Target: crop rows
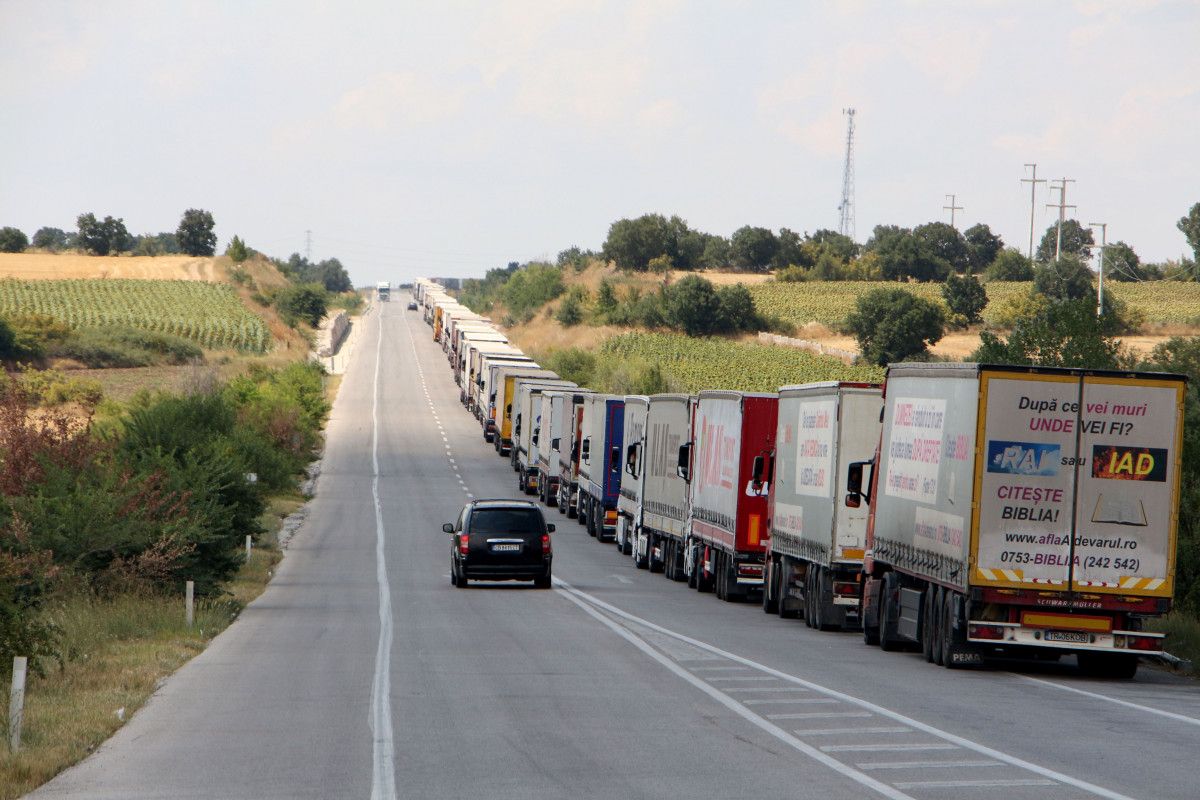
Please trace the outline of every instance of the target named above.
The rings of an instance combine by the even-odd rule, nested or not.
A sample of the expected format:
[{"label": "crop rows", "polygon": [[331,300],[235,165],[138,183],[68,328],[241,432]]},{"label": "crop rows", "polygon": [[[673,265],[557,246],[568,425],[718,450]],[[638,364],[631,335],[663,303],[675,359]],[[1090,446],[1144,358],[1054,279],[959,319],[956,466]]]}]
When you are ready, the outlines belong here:
[{"label": "crop rows", "polygon": [[270,346],[270,335],[263,321],[246,309],[232,287],[195,281],[122,279],[29,281],[0,280],[0,316],[39,314],[50,316],[74,328],[81,328],[117,325],[183,337],[209,349],[228,349],[262,353]]},{"label": "crop rows", "polygon": [[[940,283],[840,282],[770,283],[748,286],[759,312],[802,326],[813,321],[831,327],[838,327],[853,310],[858,297],[871,290],[881,288],[902,288],[944,306]],[[1200,283],[1171,281],[1136,283],[1105,282],[1105,291],[1122,300],[1142,315],[1148,324],[1196,324],[1200,319]],[[985,322],[994,321],[992,316],[1001,304],[1011,297],[1028,292],[1032,285],[1028,282],[991,282],[985,284],[990,303],[983,313]]]},{"label": "crop rows", "polygon": [[600,352],[622,358],[640,358],[660,365],[681,391],[695,392],[703,388],[718,388],[748,391],[776,391],[783,385],[832,380],[879,381],[883,376],[883,370],[869,365],[847,365],[838,359],[805,350],[716,339],[691,338],[681,334],[629,333],[613,337],[602,345]]}]

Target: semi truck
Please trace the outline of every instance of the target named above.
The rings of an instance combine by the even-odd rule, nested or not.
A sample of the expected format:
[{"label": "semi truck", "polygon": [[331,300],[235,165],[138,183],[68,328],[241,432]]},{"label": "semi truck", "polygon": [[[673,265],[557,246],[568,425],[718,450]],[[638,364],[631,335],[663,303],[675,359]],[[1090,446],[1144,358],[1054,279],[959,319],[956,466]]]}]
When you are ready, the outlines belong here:
[{"label": "semi truck", "polygon": [[946,363],[890,365],[886,374],[883,431],[873,460],[848,466],[846,505],[870,505],[862,600],[864,639],[887,650],[916,645],[928,660],[951,668],[979,663],[991,656],[1031,656],[1052,659],[1072,653],[1083,672],[1114,678],[1132,678],[1142,655],[1161,654],[1164,635],[1146,630],[1146,622],[1170,611],[1174,587],[1185,378],[1178,375]]},{"label": "semi truck", "polygon": [[515,382],[521,378],[538,378],[544,380],[556,380],[560,378],[555,372],[531,365],[504,366],[493,369],[492,386],[492,395],[489,400],[489,408],[493,415],[495,430],[492,443],[500,457],[510,457],[513,444],[513,427]]},{"label": "semi truck", "polygon": [[485,440],[490,443],[495,430],[494,419],[488,403],[492,393],[491,382],[494,367],[524,365],[535,369],[540,368],[532,358],[523,354],[494,354],[479,352],[474,377],[470,390],[471,396],[470,407],[484,428]]},{"label": "semi truck", "polygon": [[698,394],[692,422],[693,441],[680,452],[679,462],[687,462],[685,475],[690,482],[689,503],[690,507],[689,538],[686,560],[690,585],[703,592],[714,591],[720,599],[732,602],[742,600],[762,588],[765,541],[768,537],[766,486],[754,480],[773,450],[777,421],[778,395],[705,389]]},{"label": "semi truck", "polygon": [[865,507],[851,508],[841,502],[849,463],[871,459],[879,440],[882,405],[882,387],[867,383],[826,382],[780,388],[774,453],[757,481],[769,487],[763,606],[765,612],[791,619],[802,612],[807,626],[829,630],[860,626],[860,575],[866,543],[867,515]]},{"label": "semi truck", "polygon": [[[645,473],[642,458],[645,448],[645,436],[649,397],[629,395],[625,399],[623,418],[623,468],[618,497],[617,510],[618,514],[615,535],[615,544],[622,553],[633,556],[636,568],[645,569],[649,567],[649,549],[645,545],[642,533],[642,504]],[[639,542],[644,546],[636,547]]]},{"label": "semi truck", "polygon": [[580,447],[579,487],[577,495],[577,517],[591,535],[602,541],[611,541],[615,536],[617,520],[617,507],[621,478],[624,396],[601,394],[592,394],[584,401],[583,434]]},{"label": "semi truck", "polygon": [[573,388],[577,385],[569,381],[522,377],[514,380],[513,441],[510,457],[512,467],[519,475],[518,485],[526,494],[531,494],[537,490],[537,473],[535,463],[535,449],[540,440],[542,420],[542,391],[553,388]]},{"label": "semi truck", "polygon": [[551,392],[551,441],[550,468],[556,470],[557,477],[554,483],[557,493],[556,502],[559,512],[572,517],[576,516],[576,508],[579,484],[579,472],[582,431],[583,407],[587,395],[592,394],[591,390],[581,388],[570,392],[560,391]]},{"label": "semi truck", "polygon": [[381,281],[377,283],[377,297],[380,302],[388,302],[390,299],[390,282],[386,281]]},{"label": "semi truck", "polygon": [[689,509],[689,486],[679,465],[679,454],[692,439],[691,428],[694,398],[685,394],[661,394],[649,396],[643,449],[637,454],[637,461],[644,472],[641,503],[641,525],[634,543],[635,551],[644,548],[652,564],[661,563],[666,577],[676,581],[685,580],[685,546],[687,541]]}]

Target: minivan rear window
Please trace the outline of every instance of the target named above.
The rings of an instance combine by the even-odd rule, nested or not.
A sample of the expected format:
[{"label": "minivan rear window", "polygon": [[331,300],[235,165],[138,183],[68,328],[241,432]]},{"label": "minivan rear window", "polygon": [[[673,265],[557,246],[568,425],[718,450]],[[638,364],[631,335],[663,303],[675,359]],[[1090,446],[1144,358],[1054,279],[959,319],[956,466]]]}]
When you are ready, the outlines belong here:
[{"label": "minivan rear window", "polygon": [[473,511],[470,520],[470,532],[480,534],[503,534],[507,533],[524,534],[534,534],[541,533],[543,529],[542,515],[535,509],[507,508],[484,508]]}]

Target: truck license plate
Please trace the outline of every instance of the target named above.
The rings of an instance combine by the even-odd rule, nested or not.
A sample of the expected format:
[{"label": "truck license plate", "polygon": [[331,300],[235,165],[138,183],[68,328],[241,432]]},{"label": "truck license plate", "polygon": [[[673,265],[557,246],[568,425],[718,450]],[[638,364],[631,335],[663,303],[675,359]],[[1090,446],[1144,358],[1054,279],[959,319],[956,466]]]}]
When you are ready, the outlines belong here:
[{"label": "truck license plate", "polygon": [[522,549],[522,545],[513,543],[493,544],[493,552],[518,552]]},{"label": "truck license plate", "polygon": [[1043,638],[1047,641],[1051,641],[1086,644],[1090,642],[1090,638],[1089,634],[1083,632],[1069,631],[1048,631]]}]

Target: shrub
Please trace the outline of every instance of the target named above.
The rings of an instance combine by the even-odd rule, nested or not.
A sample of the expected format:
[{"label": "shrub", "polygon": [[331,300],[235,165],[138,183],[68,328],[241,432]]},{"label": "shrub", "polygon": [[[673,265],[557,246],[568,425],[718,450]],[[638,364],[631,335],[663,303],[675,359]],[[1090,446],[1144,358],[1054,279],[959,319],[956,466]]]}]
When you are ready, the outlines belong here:
[{"label": "shrub", "polygon": [[272,302],[285,322],[293,327],[301,321],[315,328],[327,312],[328,293],[320,284],[311,283],[285,287],[275,294]]},{"label": "shrub", "polygon": [[991,281],[1029,281],[1033,279],[1034,273],[1032,262],[1015,248],[1006,248],[998,254],[985,271],[985,277]]},{"label": "shrub", "polygon": [[1007,340],[985,331],[981,335],[981,345],[971,358],[976,361],[990,363],[1114,369],[1123,365],[1119,341],[1112,338],[1111,323],[1097,317],[1094,305],[1088,300],[1049,302],[1037,314],[1017,320]]},{"label": "shrub", "polygon": [[584,311],[583,306],[585,294],[581,287],[575,287],[564,299],[554,315],[556,320],[565,326],[571,327],[582,322],[584,318]]},{"label": "shrub", "polygon": [[589,386],[593,385],[597,361],[596,356],[591,352],[578,348],[566,348],[559,350],[552,351],[543,358],[539,358],[539,362],[544,364],[565,379],[573,382],[581,386]]},{"label": "shrub", "polygon": [[987,293],[974,275],[968,275],[961,277],[951,274],[943,285],[942,293],[948,307],[953,314],[961,316],[968,323],[977,323],[981,321],[981,314],[988,301]]},{"label": "shrub", "polygon": [[1094,295],[1096,291],[1091,271],[1083,259],[1075,256],[1065,255],[1058,261],[1046,263],[1038,266],[1034,271],[1034,290],[1053,300],[1080,300]]},{"label": "shrub", "polygon": [[75,359],[93,368],[138,367],[159,364],[185,364],[203,360],[203,351],[195,344],[180,337],[117,326],[97,328],[87,328],[74,331],[64,340],[47,347],[47,354]]},{"label": "shrub", "polygon": [[944,313],[939,305],[899,288],[874,290],[858,297],[855,309],[846,320],[846,329],[857,338],[864,359],[880,366],[926,355],[928,346],[943,338],[945,324]]},{"label": "shrub", "polygon": [[42,358],[50,348],[68,339],[71,334],[70,326],[50,316],[42,314],[25,314],[12,316],[8,321],[15,335],[14,350],[17,358]]},{"label": "shrub", "polygon": [[703,336],[712,333],[719,322],[721,307],[720,299],[711,283],[697,275],[688,275],[667,290],[666,303],[666,317],[671,326],[680,330],[690,336]]}]

